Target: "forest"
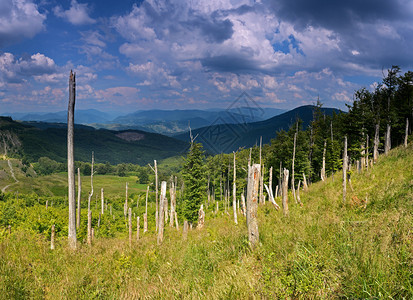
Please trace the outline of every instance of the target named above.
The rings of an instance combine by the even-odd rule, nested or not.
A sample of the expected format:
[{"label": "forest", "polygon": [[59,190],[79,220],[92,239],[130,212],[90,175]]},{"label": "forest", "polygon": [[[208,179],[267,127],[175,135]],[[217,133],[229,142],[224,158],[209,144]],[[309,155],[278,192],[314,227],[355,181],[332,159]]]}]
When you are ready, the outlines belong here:
[{"label": "forest", "polygon": [[[3,173],[11,171],[9,186],[0,193],[0,298],[77,298],[86,299],[129,298],[241,298],[250,297],[299,299],[366,298],[413,298],[413,249],[412,245],[413,173],[412,123],[413,115],[413,72],[401,73],[400,68],[393,65],[373,91],[364,88],[356,91],[347,112],[324,114],[320,100],[313,106],[313,119],[306,128],[299,118],[288,129],[277,132],[268,144],[260,143],[250,148],[241,148],[229,154],[212,155],[204,151],[201,143],[191,133],[188,152],[182,157],[174,157],[144,165],[95,163],[92,149],[90,162],[72,161],[74,191],[68,193],[67,164],[46,156],[32,162],[18,151],[4,155],[0,163]],[[9,132],[2,132],[3,143],[16,146]],[[75,228],[71,228],[68,212],[75,211]],[[69,242],[72,233],[75,229],[74,242]],[[69,201],[77,198],[74,209]]]}]

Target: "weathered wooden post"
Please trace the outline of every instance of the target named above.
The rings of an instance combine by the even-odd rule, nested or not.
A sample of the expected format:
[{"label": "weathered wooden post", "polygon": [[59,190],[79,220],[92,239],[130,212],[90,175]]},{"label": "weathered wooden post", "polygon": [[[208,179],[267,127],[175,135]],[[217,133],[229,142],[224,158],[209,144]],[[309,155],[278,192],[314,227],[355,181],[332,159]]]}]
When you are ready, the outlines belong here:
[{"label": "weathered wooden post", "polygon": [[149,184],[147,187],[146,195],[145,206],[144,223],[144,233],[147,232],[148,228],[147,218],[148,214],[148,200],[149,188]]},{"label": "weathered wooden post", "polygon": [[78,177],[78,193],[77,206],[77,210],[76,227],[79,228],[80,228],[81,210],[81,181],[80,168],[77,169]]},{"label": "weathered wooden post", "polygon": [[69,99],[67,121],[67,150],[68,160],[67,164],[68,168],[68,192],[69,214],[68,234],[69,246],[72,249],[76,249],[76,210],[75,191],[74,156],[74,116],[75,100],[76,88],[75,75],[71,70],[69,80]]},{"label": "weathered wooden post", "polygon": [[104,188],[101,188],[101,215],[105,214],[104,213]]},{"label": "weathered wooden post", "polygon": [[342,166],[343,172],[343,204],[347,203],[346,202],[346,192],[347,174],[348,161],[347,152],[347,136],[345,136],[344,141],[343,161],[343,168]]},{"label": "weathered wooden post", "polygon": [[176,200],[175,190],[174,183],[175,182],[171,181],[170,194],[171,202],[170,207],[171,205],[170,212],[170,221],[169,223],[170,227],[173,227],[174,221],[175,212]]},{"label": "weathered wooden post", "polygon": [[129,236],[129,244],[131,247],[132,243],[132,211],[130,207],[128,210],[128,220]]},{"label": "weathered wooden post", "polygon": [[242,213],[245,217],[246,215],[246,203],[244,193],[245,192],[241,193],[241,201]]},{"label": "weathered wooden post", "polygon": [[159,204],[159,214],[158,223],[159,221],[158,228],[158,233],[157,242],[159,246],[163,241],[164,227],[165,218],[163,217],[164,215],[164,209],[166,193],[167,183],[166,181],[162,181],[161,184],[161,192]]},{"label": "weathered wooden post", "polygon": [[[233,180],[233,208],[234,220],[235,224],[238,224],[237,217],[236,200],[236,154],[237,153],[233,152],[234,155],[233,160]],[[204,214],[205,216],[205,213]]]},{"label": "weathered wooden post", "polygon": [[380,128],[379,124],[376,124],[375,128],[375,132],[373,154],[373,162],[376,163],[378,158],[379,138],[379,128]]},{"label": "weathered wooden post", "polygon": [[51,245],[50,243],[51,250],[54,250],[55,248],[55,225],[53,224],[51,228]]},{"label": "weathered wooden post", "polygon": [[11,230],[11,225],[8,225],[8,231],[9,235],[10,235],[12,231]]},{"label": "weathered wooden post", "polygon": [[264,189],[264,165],[261,165],[260,180],[259,188],[260,190],[260,194],[259,203],[261,204],[265,204]]},{"label": "weathered wooden post", "polygon": [[140,237],[140,218],[138,215],[137,220],[137,241],[139,241]]},{"label": "weathered wooden post", "polygon": [[269,172],[269,186],[268,184],[269,189],[271,192],[271,193],[273,192],[272,185],[272,179],[273,167],[270,167]]},{"label": "weathered wooden post", "polygon": [[284,168],[283,172],[282,191],[282,202],[283,212],[284,216],[287,216],[289,214],[288,203],[288,184],[289,170],[288,170]]},{"label": "weathered wooden post", "polygon": [[249,167],[247,191],[247,218],[248,236],[251,247],[255,247],[259,242],[259,234],[257,217],[258,205],[258,193],[260,174],[260,164],[255,164]]},{"label": "weathered wooden post", "polygon": [[409,120],[410,119],[406,118],[405,136],[404,141],[404,147],[407,148],[408,144],[408,134],[409,124]]}]

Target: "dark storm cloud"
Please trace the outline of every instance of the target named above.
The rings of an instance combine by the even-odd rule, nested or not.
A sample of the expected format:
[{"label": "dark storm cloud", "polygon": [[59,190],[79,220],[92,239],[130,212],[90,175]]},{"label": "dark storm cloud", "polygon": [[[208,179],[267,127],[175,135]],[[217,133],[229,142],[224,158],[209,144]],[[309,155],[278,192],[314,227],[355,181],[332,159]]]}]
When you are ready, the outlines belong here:
[{"label": "dark storm cloud", "polygon": [[388,21],[397,20],[408,17],[404,12],[402,1],[374,0],[315,0],[311,1],[305,0],[278,0],[276,1],[268,1],[268,3],[281,19],[287,20],[300,27],[312,26],[317,27],[321,27],[337,31],[345,30],[354,25],[354,22],[369,23],[379,20],[386,20]]},{"label": "dark storm cloud", "polygon": [[191,28],[198,28],[208,42],[213,42],[220,43],[232,37],[233,31],[233,25],[231,21],[227,19],[222,21],[218,20],[209,20],[202,17],[198,17],[198,18],[185,24]]},{"label": "dark storm cloud", "polygon": [[239,72],[255,70],[257,69],[256,63],[249,58],[238,55],[225,55],[205,58],[201,60],[202,65],[207,68],[219,71],[228,72]]}]

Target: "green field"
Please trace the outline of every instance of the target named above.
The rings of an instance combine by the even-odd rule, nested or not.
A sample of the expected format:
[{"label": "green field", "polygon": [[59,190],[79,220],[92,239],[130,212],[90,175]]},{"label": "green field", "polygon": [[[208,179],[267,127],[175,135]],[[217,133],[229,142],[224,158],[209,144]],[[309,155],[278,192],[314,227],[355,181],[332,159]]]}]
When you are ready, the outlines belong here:
[{"label": "green field", "polygon": [[[64,202],[45,211],[44,203],[31,203],[28,196],[30,184],[35,184],[39,189],[45,186],[45,196],[49,191],[64,194],[65,174],[34,178],[32,183],[23,182],[18,200],[14,194],[6,194],[0,205],[0,298],[5,299],[74,299],[168,299],[172,298],[241,299],[250,298],[279,299],[413,299],[413,146],[411,142],[408,149],[400,148],[392,150],[388,156],[381,156],[375,166],[358,175],[353,170],[345,206],[342,204],[341,173],[312,185],[308,192],[300,191],[303,208],[295,204],[290,194],[290,214],[286,218],[269,203],[259,207],[258,217],[260,244],[253,250],[249,248],[245,219],[239,215],[239,225],[234,225],[231,215],[224,214],[221,207],[218,214],[213,213],[210,206],[207,211],[205,227],[201,230],[190,230],[187,241],[183,239],[181,231],[166,226],[164,244],[157,246],[153,220],[154,208],[151,201],[149,232],[144,234],[141,228],[141,239],[129,246],[122,208],[125,181],[130,182],[131,193],[143,192],[146,187],[133,183],[133,177],[95,176],[95,190],[104,185],[109,199],[114,206],[113,216],[105,214],[92,247],[84,243],[84,221],[79,232],[79,248],[75,251],[68,250],[67,241],[67,209]],[[56,251],[49,250],[50,226],[52,222],[58,224]],[[143,206],[132,210],[142,221]],[[82,177],[84,189],[88,190],[88,177]],[[12,233],[8,234],[6,220],[12,223]],[[97,210],[93,207],[94,225],[96,226]],[[133,228],[135,235],[136,222],[134,218]]]}]

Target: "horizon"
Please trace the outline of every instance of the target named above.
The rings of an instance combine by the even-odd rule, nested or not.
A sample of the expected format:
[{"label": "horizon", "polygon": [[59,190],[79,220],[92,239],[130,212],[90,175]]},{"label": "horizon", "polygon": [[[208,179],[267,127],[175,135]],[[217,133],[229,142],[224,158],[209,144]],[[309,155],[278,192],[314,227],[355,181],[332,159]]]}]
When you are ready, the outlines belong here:
[{"label": "horizon", "polygon": [[409,51],[413,44],[413,16],[413,3],[366,0],[362,5],[335,0],[328,5],[319,0],[312,1],[311,6],[284,0],[270,1],[214,1],[207,3],[200,1],[122,1],[115,4],[107,0],[78,1],[4,0],[0,6],[0,24],[7,24],[0,31],[0,104],[2,113],[23,112],[59,112],[67,109],[69,71],[73,70],[77,75],[77,110],[96,109],[103,112],[126,112],[157,109],[225,109],[245,91],[261,107],[288,110],[304,105],[312,105],[319,99],[325,106],[346,110],[346,104],[352,104],[355,91],[361,88],[374,89],[392,65],[399,65],[403,73],[413,68],[413,58]]}]

